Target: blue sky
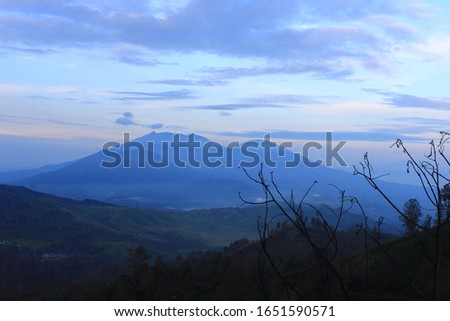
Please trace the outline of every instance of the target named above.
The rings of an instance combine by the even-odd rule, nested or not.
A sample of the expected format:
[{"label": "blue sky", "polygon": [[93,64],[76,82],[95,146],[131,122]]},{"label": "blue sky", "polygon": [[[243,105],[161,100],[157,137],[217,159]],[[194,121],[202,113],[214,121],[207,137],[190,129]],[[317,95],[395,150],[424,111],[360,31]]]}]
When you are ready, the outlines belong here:
[{"label": "blue sky", "polygon": [[405,139],[414,148],[423,148],[424,143],[450,127],[450,91],[448,87],[450,70],[450,4],[446,1],[323,0],[275,1],[262,0],[192,1],[102,1],[0,0],[0,141],[2,145],[0,169],[26,168],[73,159],[98,150],[106,140],[120,139],[124,131],[137,138],[151,131],[192,132],[225,142],[236,139],[262,138],[263,133],[271,132],[279,139],[299,142],[324,137],[326,131],[334,131],[339,139],[350,140],[345,149],[350,164],[370,150],[383,166],[402,156],[388,150],[396,137]]}]

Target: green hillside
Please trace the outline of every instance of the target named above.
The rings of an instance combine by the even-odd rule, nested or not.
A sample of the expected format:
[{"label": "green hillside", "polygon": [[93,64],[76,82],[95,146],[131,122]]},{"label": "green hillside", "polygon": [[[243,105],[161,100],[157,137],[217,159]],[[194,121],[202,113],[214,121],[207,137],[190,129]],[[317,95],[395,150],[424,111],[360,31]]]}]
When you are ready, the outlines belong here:
[{"label": "green hillside", "polygon": [[73,254],[120,254],[122,250],[141,244],[157,255],[172,257],[189,250],[224,246],[234,240],[245,236],[251,238],[256,237],[255,223],[258,211],[253,208],[241,209],[236,208],[189,211],[156,210],[135,208],[125,208],[93,201],[79,202],[36,192],[20,187],[1,185],[0,190],[0,244],[46,251],[61,251]]},{"label": "green hillside", "polygon": [[[275,220],[266,247],[272,263],[261,250],[256,227],[258,217],[265,212],[258,206],[249,207],[183,211],[175,210],[157,210],[120,207],[92,200],[76,201],[40,193],[21,187],[0,185],[0,300],[55,299],[63,300],[86,299],[152,300],[165,299],[226,299],[245,300],[268,299],[272,300],[297,299],[325,300],[344,299],[431,299],[433,270],[426,258],[435,252],[430,234],[420,233],[416,237],[400,238],[384,233],[380,235],[383,247],[367,239],[356,226],[360,216],[348,212],[342,222],[343,230],[337,231],[335,240],[340,248],[331,266],[325,262],[333,253],[326,249],[329,237],[320,226],[310,226],[310,237],[324,255],[325,261],[318,260],[306,239],[289,223]],[[450,240],[448,226],[443,226],[441,270],[437,298],[450,299]],[[145,259],[139,273],[130,268],[130,251],[141,246],[149,255],[149,260]],[[324,216],[334,220],[326,206],[319,206]]]},{"label": "green hillside", "polygon": [[67,290],[72,285],[76,294],[83,282],[91,283],[100,282],[116,277],[128,262],[128,251],[141,244],[150,251],[153,261],[158,257],[169,259],[195,250],[219,248],[241,237],[255,238],[258,211],[254,208],[242,209],[231,208],[227,209],[187,211],[157,210],[121,207],[90,200],[80,202],[40,193],[21,187],[0,185],[0,299],[18,299],[55,297],[68,299],[78,296]]}]

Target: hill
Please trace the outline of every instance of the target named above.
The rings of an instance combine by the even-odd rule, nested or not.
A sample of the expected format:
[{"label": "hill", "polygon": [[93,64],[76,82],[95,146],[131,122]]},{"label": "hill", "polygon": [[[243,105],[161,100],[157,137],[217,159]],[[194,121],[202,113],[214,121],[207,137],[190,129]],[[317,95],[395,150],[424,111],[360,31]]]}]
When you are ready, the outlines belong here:
[{"label": "hill", "polygon": [[76,290],[82,282],[102,282],[116,276],[128,261],[128,251],[138,245],[143,245],[151,251],[154,260],[158,257],[171,258],[194,250],[218,248],[244,236],[256,238],[256,221],[259,211],[253,208],[243,209],[232,208],[190,211],[158,210],[127,208],[91,200],[78,201],[33,191],[23,187],[0,185],[0,294],[0,299],[22,299],[42,297],[38,292],[51,290],[54,296],[60,299],[72,294],[63,288],[73,286]]},{"label": "hill", "polygon": [[43,251],[66,251],[83,254],[95,253],[108,248],[117,248],[119,243],[124,249],[137,244],[144,244],[158,255],[169,256],[188,250],[222,246],[232,241],[237,237],[255,237],[255,225],[257,214],[255,209],[238,209],[234,208],[188,211],[143,209],[139,208],[127,208],[92,200],[78,201],[33,191],[23,187],[0,185],[0,234],[4,243],[33,243],[32,240],[39,240]]},{"label": "hill", "polygon": [[[81,201],[64,198],[38,192],[23,187],[0,185],[0,294],[0,299],[21,299],[44,298],[73,299],[86,289],[81,285],[86,283],[88,287],[100,287],[101,283],[115,278],[128,262],[130,249],[143,245],[151,255],[151,262],[155,262],[159,256],[168,261],[180,255],[186,255],[193,251],[218,249],[244,237],[250,240],[257,239],[257,219],[264,214],[264,208],[257,206],[236,208],[208,209],[184,211],[178,210],[161,210],[141,208],[128,208],[88,199]],[[361,219],[360,215],[348,212],[342,220],[341,227],[348,228],[359,223]],[[333,215],[327,206],[320,206],[323,215],[333,221]],[[283,222],[274,208],[272,223]],[[370,226],[375,223],[369,220]]]}]

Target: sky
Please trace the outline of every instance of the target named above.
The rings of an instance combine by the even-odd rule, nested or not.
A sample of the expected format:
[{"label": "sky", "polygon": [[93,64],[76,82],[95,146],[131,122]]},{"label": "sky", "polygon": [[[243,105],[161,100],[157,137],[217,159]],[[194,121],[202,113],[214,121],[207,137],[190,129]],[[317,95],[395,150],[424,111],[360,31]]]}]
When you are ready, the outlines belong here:
[{"label": "sky", "polygon": [[381,166],[388,166],[402,159],[401,152],[388,148],[398,138],[403,139],[414,150],[426,152],[428,140],[439,138],[439,130],[450,130],[450,5],[448,1],[320,0],[229,0],[225,1],[197,0],[154,1],[82,0],[57,1],[49,0],[0,0],[0,147],[0,170],[29,168],[76,159],[98,151],[107,140],[119,140],[126,131],[136,138],[152,131],[194,133],[225,143],[234,140],[260,139],[268,132],[278,140],[293,141],[296,146],[310,140],[323,140],[326,132],[333,132],[336,138],[349,141],[343,150],[348,164],[356,163],[367,150]]}]

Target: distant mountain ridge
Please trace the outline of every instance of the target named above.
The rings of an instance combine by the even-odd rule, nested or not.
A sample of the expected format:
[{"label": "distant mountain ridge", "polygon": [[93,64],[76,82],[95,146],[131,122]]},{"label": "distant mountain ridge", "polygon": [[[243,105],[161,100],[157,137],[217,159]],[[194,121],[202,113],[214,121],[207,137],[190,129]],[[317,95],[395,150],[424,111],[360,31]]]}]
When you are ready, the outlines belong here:
[{"label": "distant mountain ridge", "polygon": [[59,164],[53,164],[47,165],[34,169],[29,169],[9,171],[0,172],[0,184],[5,184],[12,183],[19,180],[40,174],[54,171],[64,167],[70,164],[72,162],[66,162]]},{"label": "distant mountain ridge", "polygon": [[[78,199],[93,199],[104,202],[129,206],[140,206],[152,208],[175,208],[182,209],[238,206],[243,203],[239,198],[239,193],[248,200],[257,200],[263,196],[258,185],[251,181],[239,166],[240,162],[249,162],[252,158],[237,148],[227,149],[223,147],[225,153],[232,156],[232,166],[228,167],[223,164],[216,168],[208,168],[203,164],[198,168],[187,165],[184,169],[174,165],[173,160],[164,168],[155,168],[145,164],[144,169],[138,166],[138,154],[144,151],[145,157],[151,156],[161,160],[164,142],[169,144],[177,134],[152,132],[129,143],[110,149],[119,153],[130,147],[130,168],[119,166],[115,168],[104,168],[100,166],[102,162],[111,162],[112,158],[107,156],[101,151],[57,169],[17,180],[14,184],[28,187],[35,190],[60,196]],[[335,188],[328,185],[334,185],[346,191],[348,195],[357,196],[367,207],[369,214],[374,217],[391,215],[390,209],[371,187],[360,177],[356,177],[350,173],[322,166],[308,169],[303,163],[293,169],[280,166],[274,168],[264,167],[266,178],[270,178],[269,172],[273,171],[275,179],[283,192],[289,193],[291,189],[300,197],[315,180],[319,182],[310,195],[311,202],[318,204],[337,200],[338,194]],[[387,192],[400,206],[410,198],[419,197],[420,189],[413,186],[381,182]],[[271,149],[271,157],[278,165],[294,159],[294,154],[289,150]],[[202,163],[205,144],[214,144],[205,137],[194,135],[195,140],[202,147],[195,150],[194,157]],[[255,141],[247,151],[257,155],[262,159],[264,155],[264,148],[254,146],[261,143]],[[180,159],[187,161],[189,156],[183,148],[180,152]],[[252,176],[257,174],[260,166],[247,169]],[[188,135],[178,135],[179,140],[186,142],[190,139]],[[143,145],[142,151],[135,147],[137,141]],[[148,141],[153,146],[154,150],[148,150]]]}]

